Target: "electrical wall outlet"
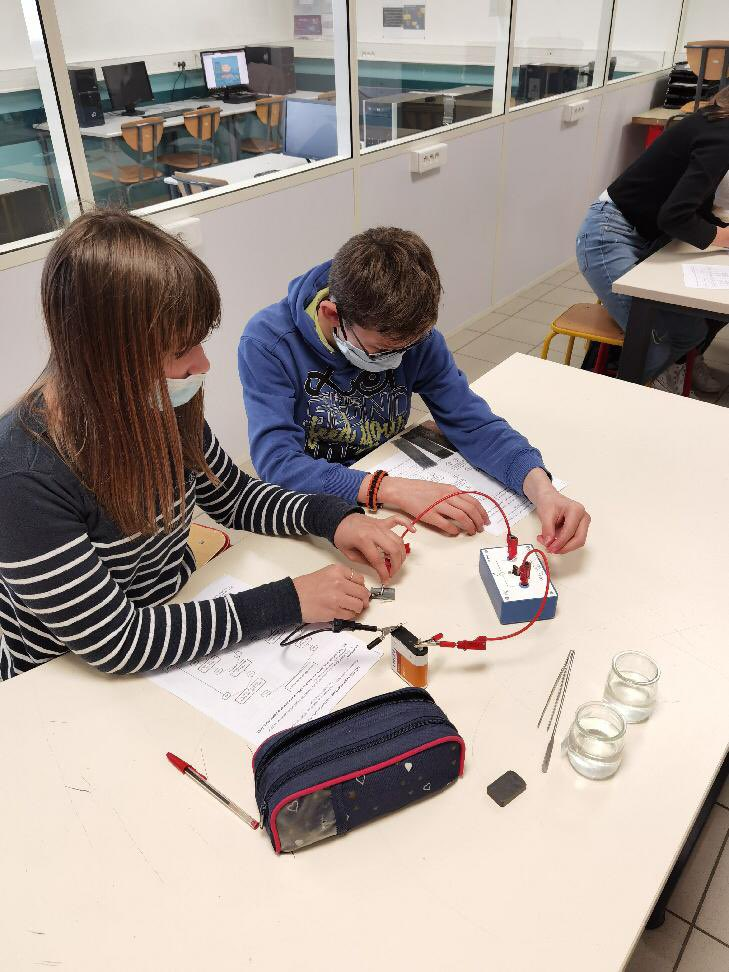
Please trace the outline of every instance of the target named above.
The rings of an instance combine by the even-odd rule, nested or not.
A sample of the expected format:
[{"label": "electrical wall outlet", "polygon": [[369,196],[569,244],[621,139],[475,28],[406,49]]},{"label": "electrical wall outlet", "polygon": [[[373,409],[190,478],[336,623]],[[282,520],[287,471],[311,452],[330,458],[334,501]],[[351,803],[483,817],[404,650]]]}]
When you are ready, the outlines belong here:
[{"label": "electrical wall outlet", "polygon": [[564,123],[572,123],[576,122],[586,114],[589,102],[588,98],[566,104],[563,109],[562,119]]},{"label": "electrical wall outlet", "polygon": [[447,161],[447,143],[440,143],[417,148],[411,151],[411,171],[420,174],[439,168]]}]

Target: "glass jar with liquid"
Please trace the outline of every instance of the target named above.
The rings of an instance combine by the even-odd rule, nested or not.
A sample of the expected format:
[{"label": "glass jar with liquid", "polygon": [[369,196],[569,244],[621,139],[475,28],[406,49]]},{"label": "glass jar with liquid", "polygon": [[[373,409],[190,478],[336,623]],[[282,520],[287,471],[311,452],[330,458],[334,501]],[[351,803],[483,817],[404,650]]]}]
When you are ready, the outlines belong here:
[{"label": "glass jar with liquid", "polygon": [[589,779],[598,780],[606,779],[614,775],[621,763],[626,733],[626,724],[621,714],[611,706],[603,702],[588,702],[578,708],[566,741],[566,750],[569,761],[576,771]]},{"label": "glass jar with liquid", "polygon": [[655,707],[660,670],[655,661],[643,653],[636,651],[627,651],[614,656],[604,691],[604,700],[618,710],[628,724],[646,721]]}]

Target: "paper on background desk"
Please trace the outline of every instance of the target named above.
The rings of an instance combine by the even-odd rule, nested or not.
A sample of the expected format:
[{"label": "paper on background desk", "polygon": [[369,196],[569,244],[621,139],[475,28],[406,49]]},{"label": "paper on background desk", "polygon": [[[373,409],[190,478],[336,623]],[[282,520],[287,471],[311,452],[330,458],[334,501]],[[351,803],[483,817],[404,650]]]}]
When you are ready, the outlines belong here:
[{"label": "paper on background desk", "polygon": [[[522,495],[516,493],[474,467],[458,453],[454,453],[448,457],[440,459],[431,467],[424,469],[418,466],[414,461],[403,455],[396,455],[379,463],[378,467],[393,476],[444,483],[466,490],[478,490],[492,495],[503,508],[512,527],[526,516],[534,509],[534,505]],[[490,523],[486,528],[487,532],[497,535],[505,533],[505,526],[501,517],[493,505],[481,497],[475,497],[489,513]],[[555,488],[562,491],[567,483],[554,477],[553,482]]]},{"label": "paper on background desk", "polygon": [[[241,736],[254,747],[272,734],[331,711],[344,696],[371,668],[382,655],[377,648],[368,651],[360,641],[346,634],[322,633],[284,648],[279,645],[288,629],[261,640],[246,643],[149,677],[159,685]],[[204,600],[243,590],[249,587],[227,574],[204,589],[195,599]]]},{"label": "paper on background desk", "polygon": [[682,263],[684,283],[687,288],[718,289],[729,289],[729,266],[723,265],[688,263]]}]

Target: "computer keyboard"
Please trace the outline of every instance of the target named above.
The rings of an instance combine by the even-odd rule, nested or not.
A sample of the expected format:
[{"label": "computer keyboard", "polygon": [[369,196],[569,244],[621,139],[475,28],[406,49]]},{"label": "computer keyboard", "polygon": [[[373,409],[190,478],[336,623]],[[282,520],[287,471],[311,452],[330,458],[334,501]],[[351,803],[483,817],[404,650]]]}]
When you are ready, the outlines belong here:
[{"label": "computer keyboard", "polygon": [[157,117],[168,118],[181,115],[187,111],[193,110],[199,106],[188,103],[180,102],[175,103],[167,103],[145,107],[144,112],[144,117]]},{"label": "computer keyboard", "polygon": [[231,92],[227,99],[229,103],[234,104],[247,103],[256,101],[258,97],[256,93],[252,92]]}]

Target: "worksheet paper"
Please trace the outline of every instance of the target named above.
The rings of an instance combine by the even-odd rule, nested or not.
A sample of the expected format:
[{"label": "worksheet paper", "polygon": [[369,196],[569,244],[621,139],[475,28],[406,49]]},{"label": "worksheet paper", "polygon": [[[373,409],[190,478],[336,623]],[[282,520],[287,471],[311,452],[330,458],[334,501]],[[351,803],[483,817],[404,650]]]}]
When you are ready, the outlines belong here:
[{"label": "worksheet paper", "polygon": [[[271,734],[330,712],[343,697],[372,667],[381,656],[380,649],[367,650],[363,643],[347,634],[321,633],[287,647],[281,647],[280,642],[291,629],[287,629],[262,640],[246,643],[149,677],[159,685],[241,736],[254,748]],[[196,600],[204,600],[247,589],[247,585],[230,576],[224,576],[203,590]]]},{"label": "worksheet paper", "polygon": [[718,265],[690,263],[682,263],[685,286],[690,288],[717,289],[729,289],[729,265]]},{"label": "worksheet paper", "polygon": [[[525,497],[514,492],[474,467],[458,453],[454,453],[448,457],[437,460],[434,465],[426,469],[421,468],[414,461],[403,455],[396,455],[380,463],[377,467],[386,471],[392,476],[443,483],[464,490],[478,490],[489,494],[503,507],[512,527],[530,513],[534,508],[533,504]],[[487,500],[480,497],[475,497],[488,512],[490,523],[486,528],[487,532],[497,535],[505,534],[505,524],[497,509]],[[553,482],[555,488],[562,491],[567,483],[554,477]]]}]

